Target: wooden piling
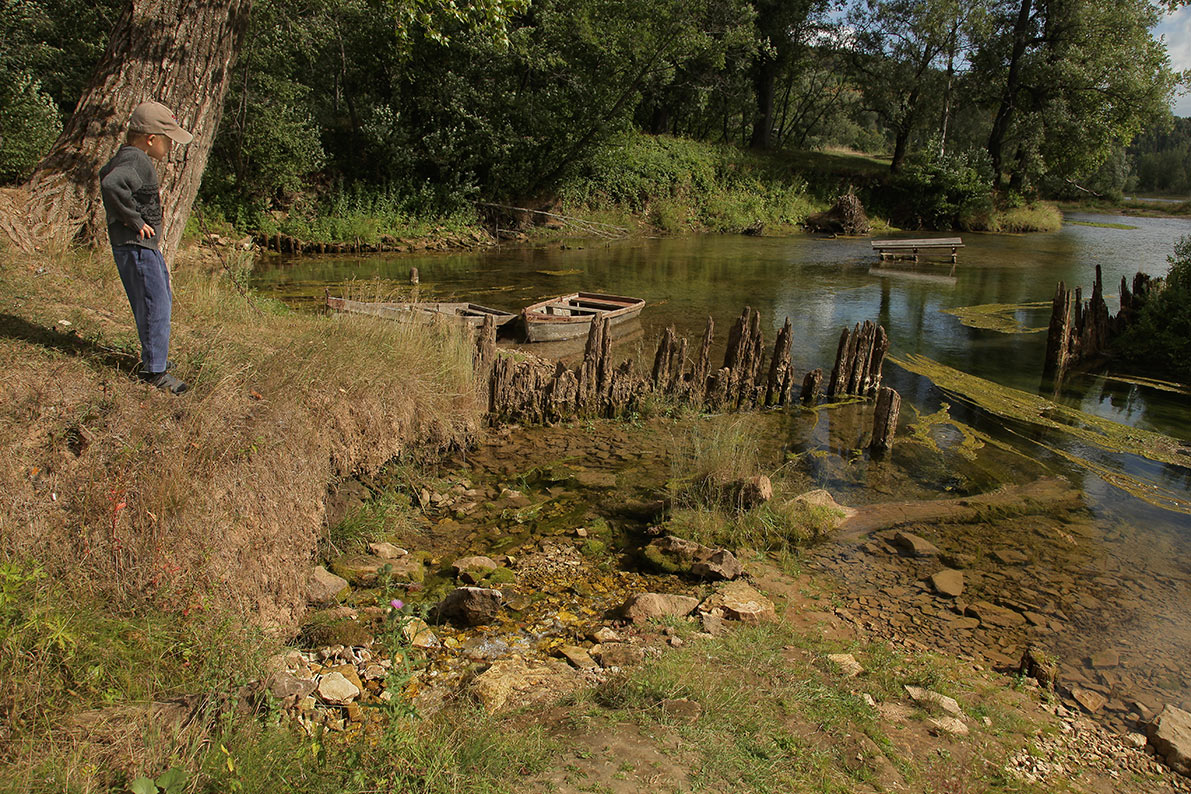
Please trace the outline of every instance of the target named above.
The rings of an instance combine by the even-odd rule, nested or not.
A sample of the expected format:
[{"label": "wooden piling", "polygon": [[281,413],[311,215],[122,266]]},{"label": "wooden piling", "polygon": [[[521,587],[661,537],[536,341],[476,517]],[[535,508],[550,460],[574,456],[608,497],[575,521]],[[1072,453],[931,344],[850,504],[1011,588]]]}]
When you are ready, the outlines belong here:
[{"label": "wooden piling", "polygon": [[892,447],[900,411],[901,398],[897,391],[887,387],[881,387],[878,392],[875,409],[872,439],[870,447],[875,450],[887,450]]}]

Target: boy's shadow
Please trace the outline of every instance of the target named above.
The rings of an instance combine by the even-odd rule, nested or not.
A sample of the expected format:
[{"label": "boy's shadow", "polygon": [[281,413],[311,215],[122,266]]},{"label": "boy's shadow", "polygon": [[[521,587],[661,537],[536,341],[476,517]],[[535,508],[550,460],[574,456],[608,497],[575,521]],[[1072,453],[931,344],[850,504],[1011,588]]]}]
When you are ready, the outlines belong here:
[{"label": "boy's shadow", "polygon": [[63,332],[53,327],[47,327],[33,323],[21,316],[0,312],[0,336],[34,344],[109,367],[123,373],[133,373],[139,364],[139,357],[104,348],[72,332]]}]

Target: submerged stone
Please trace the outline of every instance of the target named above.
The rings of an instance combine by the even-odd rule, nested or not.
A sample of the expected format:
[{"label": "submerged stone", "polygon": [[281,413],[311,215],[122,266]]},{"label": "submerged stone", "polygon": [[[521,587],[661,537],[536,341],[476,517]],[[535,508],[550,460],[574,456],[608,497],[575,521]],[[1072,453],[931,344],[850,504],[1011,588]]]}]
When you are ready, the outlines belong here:
[{"label": "submerged stone", "polygon": [[953,598],[959,597],[964,592],[964,578],[962,572],[954,569],[945,569],[934,574],[930,577],[931,585],[938,594]]},{"label": "submerged stone", "polygon": [[491,622],[499,610],[503,599],[502,593],[495,589],[475,587],[460,587],[451,592],[434,610],[435,618],[441,620],[449,620],[467,625],[478,625]]},{"label": "submerged stone", "polygon": [[924,538],[909,532],[899,531],[893,536],[892,543],[909,556],[918,557],[930,557],[939,555],[939,549]]}]

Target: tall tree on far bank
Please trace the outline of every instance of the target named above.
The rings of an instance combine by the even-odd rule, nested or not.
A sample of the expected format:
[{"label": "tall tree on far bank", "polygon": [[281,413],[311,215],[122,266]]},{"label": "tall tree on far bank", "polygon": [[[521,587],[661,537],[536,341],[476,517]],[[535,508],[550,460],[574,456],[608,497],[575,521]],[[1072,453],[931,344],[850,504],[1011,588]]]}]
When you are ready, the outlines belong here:
[{"label": "tall tree on far bank", "polygon": [[980,78],[975,82],[986,87],[985,103],[996,109],[986,148],[998,183],[1008,174],[1010,188],[1019,188],[1046,175],[1064,179],[1095,170],[1115,149],[1127,143],[1146,124],[1166,113],[1179,77],[1171,71],[1165,48],[1148,32],[1157,20],[1157,9],[1147,0],[996,0],[991,11],[994,34],[984,39],[973,53],[973,68]]},{"label": "tall tree on far bank", "polygon": [[776,86],[782,67],[803,52],[809,51],[821,27],[819,16],[828,7],[828,0],[753,0],[755,14],[754,21],[757,38],[757,51],[753,57],[751,73],[755,97],[755,109],[750,144],[753,149],[766,150],[771,148],[777,119]]},{"label": "tall tree on far bank", "polygon": [[855,28],[854,67],[860,78],[858,82],[866,107],[874,111],[895,137],[891,170],[897,172],[904,162],[912,134],[923,124],[927,111],[949,91],[948,80],[956,58],[965,9],[972,3],[955,0],[869,0],[854,10],[851,19]]}]

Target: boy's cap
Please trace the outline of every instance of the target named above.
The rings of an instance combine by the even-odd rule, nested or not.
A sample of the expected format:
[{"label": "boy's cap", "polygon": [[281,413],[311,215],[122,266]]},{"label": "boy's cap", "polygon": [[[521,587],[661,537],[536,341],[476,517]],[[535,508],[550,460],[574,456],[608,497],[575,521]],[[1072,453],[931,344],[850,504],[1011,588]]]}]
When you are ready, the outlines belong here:
[{"label": "boy's cap", "polygon": [[139,104],[133,111],[129,121],[129,131],[150,134],[164,134],[179,144],[187,144],[193,140],[193,135],[180,126],[169,109],[161,103],[150,101]]}]

